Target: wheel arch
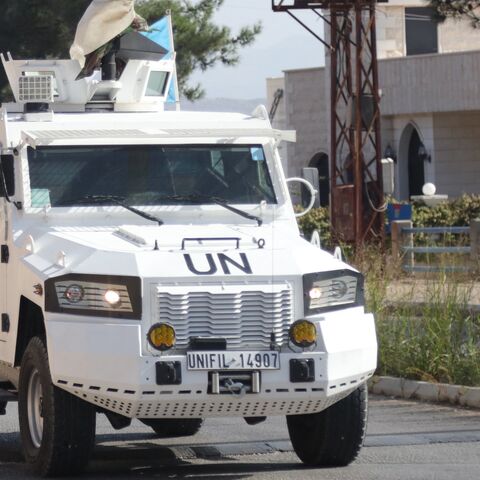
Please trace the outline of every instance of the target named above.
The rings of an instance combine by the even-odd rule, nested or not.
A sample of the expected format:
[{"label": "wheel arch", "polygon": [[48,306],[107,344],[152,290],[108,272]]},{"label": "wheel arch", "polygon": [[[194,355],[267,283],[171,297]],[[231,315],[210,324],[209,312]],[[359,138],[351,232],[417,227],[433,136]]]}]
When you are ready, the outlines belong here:
[{"label": "wheel arch", "polygon": [[20,299],[19,307],[19,311],[14,365],[18,367],[21,363],[23,355],[31,339],[37,336],[45,336],[46,332],[44,317],[42,308],[31,300],[22,295]]}]

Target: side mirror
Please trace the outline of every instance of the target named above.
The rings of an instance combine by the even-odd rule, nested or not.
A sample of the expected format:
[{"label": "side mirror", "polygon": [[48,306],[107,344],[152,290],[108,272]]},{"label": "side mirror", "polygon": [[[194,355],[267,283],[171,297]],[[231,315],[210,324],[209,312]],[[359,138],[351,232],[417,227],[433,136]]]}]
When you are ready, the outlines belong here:
[{"label": "side mirror", "polygon": [[[311,183],[303,178],[299,177],[293,177],[286,179],[287,185],[291,183],[295,183],[297,182],[304,185],[307,189],[311,196],[309,204],[305,210],[301,212],[295,214],[296,219],[305,215],[314,207],[317,193],[318,193],[314,188]],[[300,195],[300,193],[297,194]]]},{"label": "side mirror", "polygon": [[5,154],[0,156],[1,167],[0,172],[0,197],[14,196],[15,192],[14,162],[14,156],[9,154]]},{"label": "side mirror", "polygon": [[[306,168],[302,168],[302,173],[301,177],[308,181],[312,185],[316,192],[314,204],[314,208],[318,208],[321,206],[320,201],[320,183],[319,170],[316,168],[312,168],[308,167]],[[311,193],[310,189],[304,186],[302,189],[302,203],[305,207],[310,201],[310,197]]]}]

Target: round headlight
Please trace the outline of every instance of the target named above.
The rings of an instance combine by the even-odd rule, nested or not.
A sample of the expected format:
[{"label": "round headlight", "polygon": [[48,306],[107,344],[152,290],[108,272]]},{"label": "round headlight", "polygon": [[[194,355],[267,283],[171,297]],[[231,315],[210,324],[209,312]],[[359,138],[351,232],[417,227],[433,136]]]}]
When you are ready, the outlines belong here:
[{"label": "round headlight", "polygon": [[79,285],[75,284],[71,285],[70,285],[65,289],[64,296],[67,300],[69,303],[76,304],[82,301],[85,293],[83,288]]},{"label": "round headlight", "polygon": [[346,282],[345,282],[341,280],[333,280],[331,286],[331,296],[336,299],[339,299],[343,297],[347,294],[348,290],[348,286],[347,286]]},{"label": "round headlight", "polygon": [[120,299],[121,301],[120,295],[117,291],[113,290],[107,290],[104,295],[104,298],[105,302],[112,306],[118,306],[120,303]]},{"label": "round headlight", "polygon": [[176,341],[176,336],[174,328],[168,324],[157,324],[152,326],[147,335],[150,345],[154,348],[162,351],[170,349],[175,345]]},{"label": "round headlight", "polygon": [[303,348],[309,347],[315,344],[317,339],[317,331],[315,325],[311,322],[307,320],[299,320],[292,325],[289,332],[289,337],[292,343],[297,346]]}]

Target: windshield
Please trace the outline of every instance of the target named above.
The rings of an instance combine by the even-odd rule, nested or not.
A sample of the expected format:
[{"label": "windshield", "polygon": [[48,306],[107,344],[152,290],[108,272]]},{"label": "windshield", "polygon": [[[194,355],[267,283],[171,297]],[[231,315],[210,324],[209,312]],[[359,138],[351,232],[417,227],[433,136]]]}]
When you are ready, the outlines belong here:
[{"label": "windshield", "polygon": [[97,196],[109,196],[121,198],[129,205],[171,205],[180,203],[172,196],[202,195],[205,199],[202,204],[216,203],[212,196],[233,204],[256,204],[262,202],[277,203],[262,145],[236,146],[200,146],[184,145],[178,146],[139,145],[133,146],[41,147],[28,149],[28,157],[32,207],[87,205],[96,205],[96,201],[89,202],[87,198]]}]

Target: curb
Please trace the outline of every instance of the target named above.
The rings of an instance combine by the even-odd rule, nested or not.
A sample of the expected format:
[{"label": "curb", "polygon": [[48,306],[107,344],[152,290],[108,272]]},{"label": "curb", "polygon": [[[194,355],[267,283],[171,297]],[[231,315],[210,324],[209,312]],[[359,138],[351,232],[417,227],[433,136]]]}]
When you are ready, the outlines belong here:
[{"label": "curb", "polygon": [[469,387],[445,384],[424,382],[392,377],[380,376],[374,376],[369,382],[369,392],[376,394],[403,398],[406,399],[414,399],[428,402],[441,403],[447,403],[455,405],[480,409],[480,387]]}]

